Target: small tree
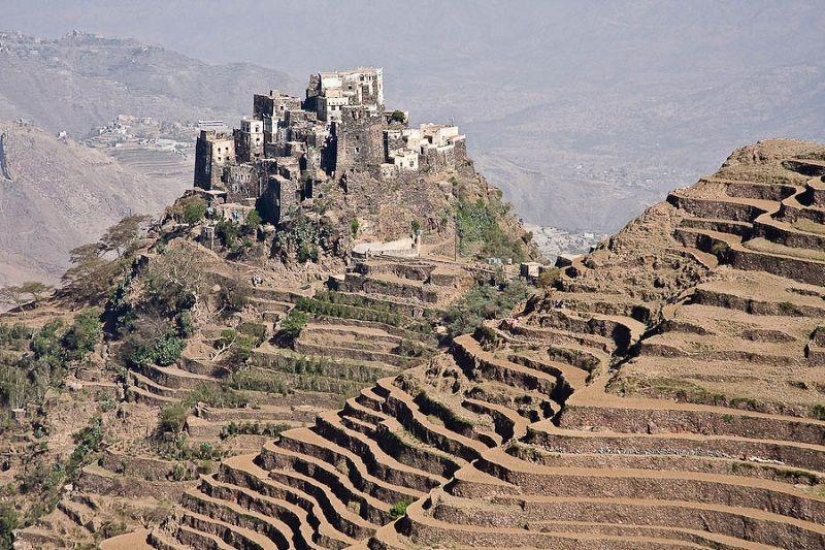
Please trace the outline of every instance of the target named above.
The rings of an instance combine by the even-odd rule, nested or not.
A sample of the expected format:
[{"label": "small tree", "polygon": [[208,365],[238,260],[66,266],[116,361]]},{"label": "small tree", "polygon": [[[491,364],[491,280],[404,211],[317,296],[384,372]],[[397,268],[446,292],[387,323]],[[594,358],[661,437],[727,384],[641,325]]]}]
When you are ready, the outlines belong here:
[{"label": "small tree", "polygon": [[65,285],[63,290],[72,296],[76,301],[100,301],[106,297],[111,286],[121,278],[130,265],[127,257],[118,258],[112,261],[107,260],[102,257],[107,250],[101,243],[93,243],[78,247],[70,251],[70,259],[71,267],[64,273],[62,280]]},{"label": "small tree", "polygon": [[394,110],[390,116],[390,120],[396,122],[400,122],[402,123],[406,121],[406,118],[405,113],[399,110]]},{"label": "small tree", "polygon": [[180,403],[175,403],[162,408],[159,414],[159,428],[162,434],[179,434],[184,428],[189,411],[187,407]]},{"label": "small tree", "polygon": [[183,208],[183,212],[182,219],[184,223],[192,225],[202,220],[206,214],[207,208],[206,201],[200,197],[193,197],[193,200],[187,201]]},{"label": "small tree", "polygon": [[228,312],[237,312],[242,310],[247,306],[251,292],[248,284],[238,274],[234,277],[223,281],[218,296],[220,303],[221,310]]},{"label": "small tree", "polygon": [[0,303],[11,303],[17,308],[21,308],[25,302],[26,293],[22,291],[21,286],[9,286],[0,288]]},{"label": "small tree", "polygon": [[143,231],[145,225],[151,218],[145,215],[134,215],[124,218],[106,231],[100,241],[100,244],[104,251],[114,251],[119,256],[131,251]]},{"label": "small tree", "polygon": [[45,294],[51,291],[53,287],[37,281],[31,281],[21,284],[20,289],[22,292],[31,296],[35,307],[42,299]]},{"label": "small tree", "polygon": [[351,220],[350,225],[351,233],[353,238],[356,238],[359,232],[360,227],[360,223],[358,219],[356,218],[355,218]]},{"label": "small tree", "polygon": [[245,224],[249,227],[256,227],[262,224],[263,221],[261,216],[257,209],[252,209],[247,215],[245,220]]},{"label": "small tree", "polygon": [[77,315],[73,324],[62,338],[63,345],[67,353],[67,357],[71,359],[78,359],[93,351],[95,346],[102,339],[102,324],[100,320],[101,311],[96,308],[90,308]]},{"label": "small tree", "polygon": [[294,309],[293,308],[281,323],[280,332],[287,342],[290,343],[294,342],[300,335],[302,331],[308,323],[309,320],[307,315],[301,311]]}]

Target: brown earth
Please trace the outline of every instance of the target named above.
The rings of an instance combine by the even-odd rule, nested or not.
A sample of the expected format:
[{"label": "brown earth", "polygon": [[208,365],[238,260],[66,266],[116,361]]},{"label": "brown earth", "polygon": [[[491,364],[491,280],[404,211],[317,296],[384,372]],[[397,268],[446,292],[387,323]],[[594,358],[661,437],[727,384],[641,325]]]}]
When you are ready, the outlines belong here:
[{"label": "brown earth", "polygon": [[[704,548],[819,548],[825,546],[825,371],[821,318],[825,312],[825,263],[814,258],[819,232],[798,229],[800,218],[821,226],[825,217],[818,203],[825,147],[803,142],[769,141],[735,152],[718,173],[656,205],[591,254],[565,269],[549,290],[539,292],[512,318],[487,322],[485,330],[455,338],[448,350],[439,350],[415,320],[455,299],[462,277],[426,278],[441,261],[377,259],[353,269],[340,290],[342,303],[410,319],[401,327],[378,320],[327,318],[318,314],[298,337],[295,354],[336,357],[337,387],[318,365],[313,383],[323,383],[317,417],[264,442],[233,445],[228,457],[194,481],[173,482],[179,502],[160,525],[145,521],[147,543],[156,548],[489,548],[508,547],[621,549]],[[135,411],[174,399],[193,383],[220,379],[208,354],[219,327],[204,325],[179,365],[130,374]],[[168,465],[137,456],[115,472],[130,447],[111,446],[98,465],[86,468],[82,492],[114,496],[100,481],[138,471],[148,485],[168,474]],[[296,419],[298,402],[319,395],[283,356],[293,354],[265,343],[253,352],[252,367],[278,373],[291,388]],[[274,323],[291,307],[290,293],[270,277],[256,290],[255,315]],[[192,437],[212,438],[221,422],[255,413],[201,407],[187,425]],[[46,524],[20,532],[23,542],[54,541],[54,529]],[[428,351],[414,360],[404,360],[398,339],[417,341]],[[274,411],[288,401],[257,401],[261,411]],[[344,400],[338,411],[321,405]],[[161,499],[164,486],[152,486]]]}]

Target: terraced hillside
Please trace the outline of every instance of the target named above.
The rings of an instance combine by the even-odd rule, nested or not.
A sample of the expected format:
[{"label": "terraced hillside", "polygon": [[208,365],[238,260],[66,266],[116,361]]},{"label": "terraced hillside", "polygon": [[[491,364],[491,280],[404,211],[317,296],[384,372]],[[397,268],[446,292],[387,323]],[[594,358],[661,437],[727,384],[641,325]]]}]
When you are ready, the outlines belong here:
[{"label": "terraced hillside", "polygon": [[[108,438],[95,458],[83,464],[71,489],[58,496],[55,509],[16,534],[15,541],[22,548],[61,547],[95,543],[113,533],[158,523],[182,497],[187,502],[200,474],[211,474],[218,459],[230,457],[240,460],[261,448],[284,430],[311,425],[317,415],[340,407],[365,386],[427,361],[439,345],[431,322],[473,282],[473,276],[457,265],[441,260],[372,259],[357,263],[347,281],[360,281],[361,286],[335,289],[338,280],[300,285],[283,273],[272,273],[255,265],[229,261],[184,238],[173,239],[167,247],[151,247],[140,254],[134,287],[145,287],[176,257],[209,288],[208,295],[198,307],[197,327],[177,361],[168,365],[148,361],[132,364],[123,360],[124,353],[110,353],[104,369],[79,368],[64,384],[75,389],[78,401],[93,407]],[[243,284],[249,293],[242,308],[227,316],[217,307],[218,297]],[[186,415],[179,434],[159,433],[157,414],[177,410]],[[13,460],[37,440],[25,440],[7,445],[9,482],[25,468]],[[7,316],[40,327],[59,313],[39,309]],[[302,312],[308,320],[294,339],[284,339],[281,328],[293,312]],[[119,522],[115,531],[100,518],[114,518]],[[392,272],[392,286],[380,284]]]},{"label": "terraced hillside", "polygon": [[773,141],[736,151],[715,176],[671,195],[594,252],[558,275],[553,289],[534,297],[520,315],[487,323],[472,335],[456,337],[449,351],[394,376],[386,376],[347,400],[341,411],[320,413],[313,426],[284,431],[259,451],[230,458],[183,495],[184,510],[150,533],[148,540],[155,548],[478,548],[511,547],[620,549],[733,548],[820,548],[825,546],[825,375],[823,330],[825,261],[821,256],[825,219],[822,196],[825,148],[810,143]]}]

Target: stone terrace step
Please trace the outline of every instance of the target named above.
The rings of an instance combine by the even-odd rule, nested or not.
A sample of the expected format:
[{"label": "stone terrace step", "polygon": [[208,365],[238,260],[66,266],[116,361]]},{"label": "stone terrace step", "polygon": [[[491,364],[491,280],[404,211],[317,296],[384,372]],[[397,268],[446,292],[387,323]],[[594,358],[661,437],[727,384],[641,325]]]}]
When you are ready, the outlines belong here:
[{"label": "stone terrace step", "polygon": [[283,539],[277,544],[253,530],[234,525],[230,522],[220,520],[207,515],[186,511],[181,519],[181,523],[192,531],[211,535],[225,542],[228,546],[237,550],[285,550],[289,548],[287,541]]},{"label": "stone terrace step", "polygon": [[[187,508],[181,522],[197,530],[216,535],[237,549],[242,550],[249,548],[260,550],[283,549],[291,548],[290,540],[287,534],[291,532],[289,527],[277,519],[251,512],[236,504],[217,498],[212,497],[199,491],[185,492],[181,503]],[[258,529],[262,529],[267,534],[262,534]]]},{"label": "stone terrace step", "polygon": [[478,463],[479,469],[521,487],[525,492],[546,497],[583,497],[595,495],[615,495],[627,498],[659,500],[673,499],[711,504],[732,505],[766,511],[805,521],[822,523],[825,518],[825,497],[819,497],[783,483],[760,479],[691,472],[638,470],[639,469],[614,470],[567,467],[547,467],[525,462],[510,456],[499,449],[486,454],[484,460]]},{"label": "stone terrace step", "polygon": [[629,434],[552,429],[545,431],[538,427],[528,427],[530,443],[557,453],[579,453],[622,454],[628,457],[636,455],[682,455],[726,459],[739,459],[746,460],[750,457],[757,458],[751,462],[771,462],[794,467],[801,473],[808,472],[825,471],[825,447],[801,443],[730,436],[714,436],[686,433]]},{"label": "stone terrace step", "polygon": [[[346,537],[358,539],[370,536],[377,527],[349,509],[329,488],[313,478],[294,471],[274,471],[270,473],[257,466],[250,454],[229,459],[221,465],[221,480],[242,486],[272,498],[285,500],[300,507],[319,520],[327,523]],[[351,544],[355,541],[341,537],[345,541]]]},{"label": "stone terrace step", "polygon": [[[370,495],[383,502],[397,502],[420,498],[424,494],[423,490],[437,485],[439,480],[430,481],[420,490],[412,487],[412,483],[404,477],[408,473],[390,469],[359,449],[355,452],[308,429],[301,429],[284,432],[278,445],[266,445],[262,452],[262,468],[273,469],[281,464],[294,464],[295,469],[307,465],[324,468],[331,467],[334,471],[339,463],[343,471],[342,476],[348,479],[352,485],[362,492]],[[412,479],[421,479],[420,473],[414,469]],[[281,450],[288,451],[281,454]]]},{"label": "stone terrace step", "polygon": [[[255,460],[271,468],[269,476],[285,485],[295,486],[301,488],[305,486],[303,480],[311,479],[323,491],[328,491],[331,499],[333,494],[343,502],[351,503],[356,502],[359,507],[359,513],[366,521],[376,524],[386,523],[389,519],[389,503],[374,497],[373,493],[381,497],[392,492],[384,489],[376,490],[372,486],[379,487],[377,482],[357,476],[358,487],[353,483],[352,479],[332,465],[309,455],[304,455],[272,445]],[[304,491],[311,492],[308,488]]]},{"label": "stone terrace step", "polygon": [[558,384],[558,379],[554,376],[519,365],[508,361],[497,359],[483,349],[478,342],[468,335],[463,335],[454,340],[452,352],[459,366],[468,373],[468,379],[489,379],[522,389],[536,390],[552,398]]},{"label": "stone terrace step", "polygon": [[[604,395],[601,404],[578,402],[568,406],[559,418],[559,427],[577,430],[584,426],[597,426],[617,432],[648,434],[652,425],[672,433],[687,433],[785,441],[810,445],[825,446],[825,422],[816,420],[750,412],[711,406],[683,404],[651,399],[625,399]],[[542,426],[532,426],[538,430]]]},{"label": "stone terrace step", "polygon": [[337,531],[328,523],[323,515],[307,514],[308,511],[293,503],[277,497],[273,498],[245,487],[219,481],[212,477],[204,477],[201,491],[207,494],[239,505],[249,512],[260,514],[268,518],[276,518],[288,527],[289,531],[280,533],[290,537],[293,545],[297,548],[311,548],[316,546],[342,548],[355,542],[353,539]]},{"label": "stone terrace step", "polygon": [[154,381],[157,385],[175,389],[191,390],[204,383],[213,384],[217,383],[216,379],[210,376],[195,374],[190,372],[173,366],[165,367],[149,364],[142,367],[142,374]]},{"label": "stone terrace step", "polygon": [[161,397],[180,399],[186,395],[189,391],[179,388],[172,388],[158,384],[153,380],[135,371],[129,371],[128,376],[130,377],[132,384],[148,392]]},{"label": "stone terrace step", "polygon": [[483,527],[471,525],[457,525],[436,519],[426,514],[419,501],[407,507],[407,517],[399,527],[403,535],[407,537],[413,546],[462,548],[511,547],[549,548],[566,550],[597,549],[609,548],[613,550],[675,550],[703,548],[703,546],[687,542],[676,541],[647,537],[617,536],[583,533],[542,533],[510,526]]},{"label": "stone terrace step", "polygon": [[179,399],[171,397],[165,397],[151,392],[137,386],[130,386],[127,391],[127,395],[132,399],[138,402],[144,403],[151,406],[162,407],[171,404],[177,403]]},{"label": "stone terrace step", "polygon": [[[335,413],[322,413],[317,420],[315,430],[318,434],[332,441],[357,453],[376,475],[390,483],[421,491],[427,490],[446,481],[444,477],[439,477],[419,468],[406,465],[387,453],[378,442],[358,432],[350,430],[341,424],[340,419]],[[403,438],[395,442],[404,444]],[[410,448],[414,452],[416,447]]]}]

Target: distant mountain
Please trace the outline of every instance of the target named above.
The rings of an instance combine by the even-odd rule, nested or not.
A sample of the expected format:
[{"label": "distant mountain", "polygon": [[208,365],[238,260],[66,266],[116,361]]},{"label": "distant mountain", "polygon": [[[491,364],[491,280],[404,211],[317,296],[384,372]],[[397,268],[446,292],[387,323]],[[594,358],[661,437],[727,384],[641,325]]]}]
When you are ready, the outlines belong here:
[{"label": "distant mountain", "polygon": [[[120,164],[104,150],[94,151],[74,141],[87,136],[92,128],[108,123],[121,114],[153,118],[160,121],[191,121],[214,118],[232,121],[252,110],[250,92],[274,89],[293,89],[298,85],[283,73],[244,63],[212,65],[130,39],[112,39],[76,32],[55,40],[38,39],[18,33],[0,33],[0,122],[2,141],[0,156],[0,286],[26,279],[56,280],[65,269],[69,250],[77,245],[96,240],[102,230],[129,213],[157,214],[191,185],[191,173],[154,174],[132,158],[144,154],[138,150]],[[69,139],[57,139],[57,133],[67,131]],[[22,119],[26,125],[11,123]]]},{"label": "distant mountain", "polygon": [[135,40],[104,38],[91,34],[74,32],[56,40],[38,39],[18,33],[0,32],[0,118],[8,120],[24,119],[52,132],[66,131],[75,138],[84,137],[93,126],[108,122],[120,114],[177,121],[216,118],[232,120],[251,111],[250,90],[294,89],[298,84],[282,72],[246,63],[211,65],[156,46],[148,46]]},{"label": "distant mountain", "polygon": [[59,139],[49,132],[33,127],[0,121],[0,286],[34,279],[55,282],[66,269],[70,248],[95,240],[104,229],[130,213],[156,214],[175,199],[190,182],[182,180],[177,186],[164,179],[149,179],[100,152],[77,143],[70,139]]}]

